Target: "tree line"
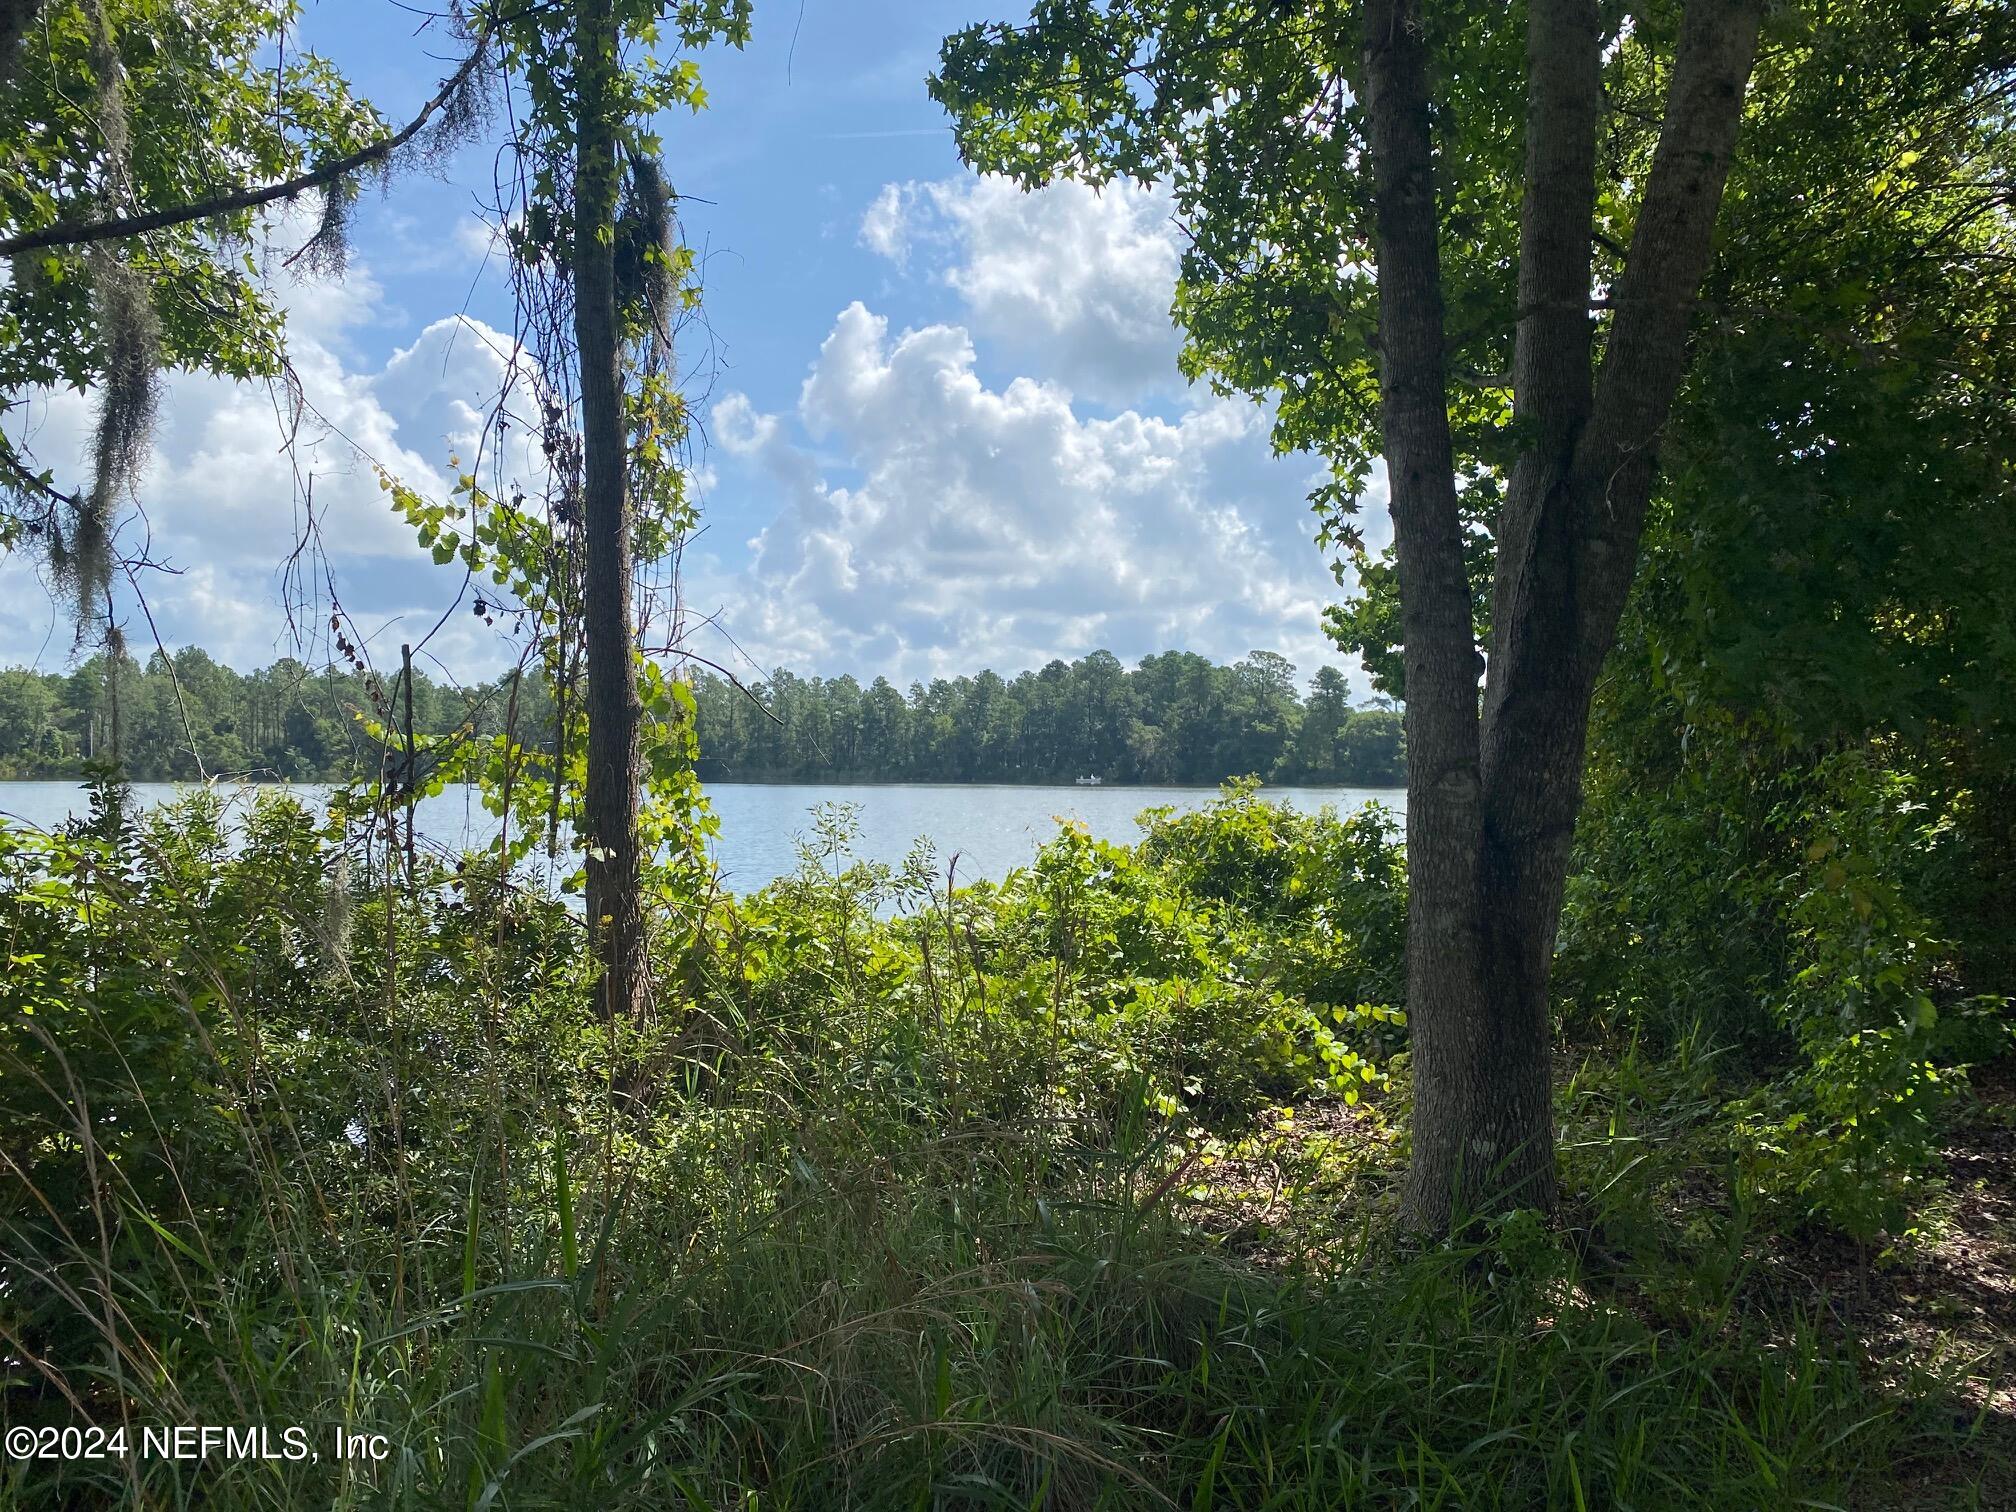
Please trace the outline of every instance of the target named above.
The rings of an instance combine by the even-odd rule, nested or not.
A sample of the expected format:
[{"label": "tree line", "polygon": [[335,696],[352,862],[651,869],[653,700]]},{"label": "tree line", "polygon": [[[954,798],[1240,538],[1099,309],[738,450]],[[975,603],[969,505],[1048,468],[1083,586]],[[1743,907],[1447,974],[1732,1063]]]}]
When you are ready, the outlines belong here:
[{"label": "tree line", "polygon": [[[143,664],[131,656],[93,655],[65,674],[14,667],[0,672],[0,776],[15,778],[78,778],[90,763],[116,759],[124,776],[137,781],[189,780],[220,775],[292,781],[341,780],[377,771],[381,749],[363,719],[403,729],[403,691],[390,679],[374,690],[365,674],[333,668],[318,670],[290,657],[242,674],[191,646],[168,656],[156,650]],[[412,725],[419,736],[442,736],[469,724],[479,736],[501,732],[506,704],[499,684],[452,688],[415,671]],[[529,731],[543,689],[528,679],[519,723]]]},{"label": "tree line", "polygon": [[1277,654],[1259,651],[1227,667],[1181,650],[1148,656],[1131,670],[1103,649],[1070,663],[1058,659],[1009,679],[994,672],[910,684],[906,693],[879,676],[865,688],[852,677],[802,678],[781,670],[747,697],[719,678],[704,675],[695,682],[702,780],[793,780],[843,778],[874,781],[1069,782],[1082,775],[1126,783],[1209,784],[1250,773],[1278,783],[1384,785],[1405,781],[1401,715],[1389,708],[1354,708],[1344,675],[1327,665],[1313,674],[1306,697],[1298,694],[1295,666]]},{"label": "tree line", "polygon": [[[1680,700],[1653,722],[1690,763],[1717,737],[1801,755],[1816,791],[1858,793],[1829,754],[1856,740],[1879,762],[1913,739],[1957,803],[2005,765],[2010,354],[2008,10],[1931,0],[1815,7],[1718,0],[1624,10],[1549,0],[1485,17],[1411,0],[1269,7],[1059,0],[1030,21],[977,21],[946,41],[928,90],[950,115],[963,163],[1019,182],[1164,180],[1185,245],[1171,312],[1187,337],[1181,371],[1268,407],[1277,450],[1321,461],[1321,543],[1354,563],[1361,592],[1332,626],[1407,707],[1412,749],[1406,1009],[1416,1065],[1404,1221],[1434,1235],[1494,1206],[1557,1211],[1551,976],[1587,790],[1658,773],[1602,724],[1649,687]],[[476,81],[514,95],[497,201],[534,373],[558,375],[537,397],[546,474],[528,498],[513,479],[462,474],[445,502],[380,477],[437,561],[502,588],[564,692],[549,780],[579,788],[585,901],[602,1014],[613,1023],[651,1009],[642,834],[689,820],[700,746],[658,668],[640,664],[628,593],[638,564],[670,563],[698,520],[678,463],[689,435],[671,354],[677,315],[699,300],[697,264],[678,236],[652,122],[672,103],[701,104],[694,51],[748,41],[751,0],[691,0],[668,18],[653,0],[474,9],[455,26],[466,59],[406,127],[394,132],[314,55],[282,47],[284,8],[123,4],[29,4],[0,11],[0,134],[18,148],[0,192],[0,252],[23,253],[0,295],[0,410],[63,383],[98,399],[89,476],[74,481],[0,438],[0,546],[35,550],[125,680],[113,614],[118,500],[136,496],[161,370],[278,377],[284,309],[243,254],[257,205],[320,191],[323,222],[293,258],[336,271],[360,169],[451,146],[485,127]],[[1283,705],[1215,742],[1145,715],[1121,724],[1138,775],[1195,776],[1221,761],[1292,760]],[[1042,719],[976,751],[943,741],[930,686],[905,702],[915,753],[1055,778],[1079,765]],[[1862,930],[1901,913],[1849,884],[1866,859],[1825,821],[1806,845],[1847,914],[1796,926],[1841,948],[1829,971],[1877,959]],[[85,747],[130,750],[149,711],[116,696],[84,725]],[[193,764],[220,732],[265,750],[287,727],[202,733],[180,679],[167,679]],[[1849,1044],[1906,1046],[1894,1069],[1917,1066],[1928,998]],[[1354,516],[1383,461],[1393,546],[1375,559]],[[1731,767],[1743,799],[1774,798],[1764,853],[1794,831],[1754,762]],[[1840,1002],[1889,1004],[1889,968],[1841,986]],[[859,735],[846,721],[809,746],[824,765]],[[976,678],[961,735],[994,725]],[[1611,954],[1623,964],[1654,954],[1635,930]]]},{"label": "tree line", "polygon": [[[1405,781],[1401,715],[1388,707],[1354,708],[1344,675],[1326,665],[1299,692],[1295,665],[1268,651],[1223,666],[1188,651],[1149,656],[1130,670],[1108,651],[1005,678],[993,671],[896,687],[887,678],[805,677],[784,669],[750,686],[702,672],[691,680],[701,779],[715,781],[1055,782],[1088,775],[1119,783],[1210,784],[1249,773],[1282,783],[1377,786]],[[194,647],[147,658],[92,656],[67,673],[0,670],[0,778],[78,777],[89,761],[114,757],[133,780],[162,781],[228,774],[299,781],[346,779],[376,771],[383,749],[370,727],[404,730],[405,690],[338,667],[315,669],[292,657],[241,674]],[[413,728],[424,739],[462,731],[484,740],[512,726],[519,740],[540,751],[552,748],[556,701],[542,671],[532,668],[521,679],[453,686],[413,674]]]}]

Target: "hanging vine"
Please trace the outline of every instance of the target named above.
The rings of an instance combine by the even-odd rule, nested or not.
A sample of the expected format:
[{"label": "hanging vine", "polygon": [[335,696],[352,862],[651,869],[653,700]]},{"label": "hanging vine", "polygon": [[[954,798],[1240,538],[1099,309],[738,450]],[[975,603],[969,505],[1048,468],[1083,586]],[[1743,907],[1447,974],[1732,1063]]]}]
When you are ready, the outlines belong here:
[{"label": "hanging vine", "polygon": [[[680,546],[696,522],[685,466],[690,428],[677,359],[679,333],[699,307],[697,261],[677,234],[677,195],[665,177],[650,122],[663,109],[705,104],[691,52],[716,39],[739,45],[748,37],[749,0],[683,4],[666,18],[658,5],[627,0],[606,8],[614,39],[608,56],[585,57],[575,7],[532,7],[482,13],[477,21],[495,37],[511,134],[499,161],[494,209],[510,259],[516,313],[515,352],[475,463],[459,472],[450,499],[430,502],[385,475],[394,503],[443,566],[460,559],[474,589],[473,611],[521,637],[553,689],[556,727],[547,753],[508,732],[484,743],[461,739],[429,763],[430,782],[477,779],[493,809],[508,819],[495,848],[507,868],[542,841],[553,856],[565,821],[581,829],[592,726],[582,678],[587,662],[588,467],[578,375],[578,151],[588,113],[615,144],[618,178],[610,236],[618,334],[624,522],[644,597],[627,641],[643,715],[637,760],[645,801],[634,823],[642,883],[661,927],[690,932],[712,883],[704,842],[714,826],[694,774],[694,704],[684,681],[638,651],[647,625],[677,655],[681,639],[676,582]],[[592,888],[593,864],[573,869],[561,885]],[[518,448],[514,473],[513,431],[536,438],[536,449]]]},{"label": "hanging vine", "polygon": [[331,275],[342,271],[347,213],[363,177],[438,159],[473,136],[484,120],[491,40],[480,22],[450,22],[465,50],[463,61],[410,121],[392,130],[322,57],[283,46],[297,10],[284,0],[53,0],[35,8],[35,45],[6,47],[0,59],[0,248],[11,274],[0,286],[0,418],[19,419],[36,396],[64,387],[94,396],[88,480],[68,488],[34,456],[25,425],[0,430],[0,548],[30,547],[75,615],[79,643],[95,631],[118,651],[111,592],[119,574],[156,565],[119,544],[124,506],[137,501],[167,370],[205,371],[236,379],[285,379],[288,363],[278,302],[251,254],[266,207],[319,201],[314,233],[283,265]]}]

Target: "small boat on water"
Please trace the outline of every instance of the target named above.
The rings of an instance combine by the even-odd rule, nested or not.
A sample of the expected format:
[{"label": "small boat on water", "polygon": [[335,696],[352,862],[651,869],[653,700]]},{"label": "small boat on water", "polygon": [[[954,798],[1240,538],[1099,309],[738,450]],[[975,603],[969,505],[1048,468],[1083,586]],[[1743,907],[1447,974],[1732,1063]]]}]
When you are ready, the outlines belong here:
[{"label": "small boat on water", "polygon": [[1075,779],[1076,785],[1083,786],[1098,786],[1103,784],[1103,777],[1096,775],[1080,776]]}]

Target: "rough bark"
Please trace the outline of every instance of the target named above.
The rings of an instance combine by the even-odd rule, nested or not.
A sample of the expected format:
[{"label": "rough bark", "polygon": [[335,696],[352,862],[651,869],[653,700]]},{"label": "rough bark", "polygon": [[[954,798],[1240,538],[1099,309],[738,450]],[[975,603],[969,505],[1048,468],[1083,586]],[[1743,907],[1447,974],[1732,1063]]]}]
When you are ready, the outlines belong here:
[{"label": "rough bark", "polygon": [[45,0],[0,0],[0,88],[10,83],[18,74],[22,64],[22,54],[27,34],[37,19]]},{"label": "rough bark", "polygon": [[599,964],[601,1009],[610,1021],[640,1012],[648,999],[638,840],[638,793],[641,705],[636,677],[632,600],[633,565],[614,238],[618,196],[613,89],[617,57],[617,28],[611,0],[579,0],[576,16],[576,85],[579,92],[574,225],[575,337],[579,361],[583,454],[583,517],[586,542],[583,627],[587,667],[588,754],[584,801],[587,915]]},{"label": "rough bark", "polygon": [[1419,0],[1375,0],[1365,8],[1365,107],[1377,202],[1382,422],[1401,588],[1409,750],[1409,1007],[1414,1047],[1413,1155],[1404,1202],[1418,1228],[1444,1232],[1465,1213],[1514,1205],[1551,1210],[1556,1200],[1548,1007],[1549,972],[1581,785],[1590,699],[1624,604],[1655,471],[1657,438],[1685,370],[1687,319],[1705,271],[1757,37],[1759,0],[1693,0],[1684,19],[1662,130],[1600,373],[1591,374],[1590,259],[1596,134],[1601,112],[1601,34],[1594,0],[1533,0],[1529,8],[1527,137],[1513,380],[1522,443],[1498,526],[1491,654],[1481,712],[1449,435],[1425,52]]},{"label": "rough bark", "polygon": [[1477,835],[1481,800],[1477,712],[1479,658],[1475,649],[1447,406],[1444,321],[1425,58],[1418,2],[1375,0],[1365,10],[1365,103],[1375,182],[1383,441],[1400,579],[1408,746],[1408,998],[1416,1096],[1414,1170],[1454,1170],[1460,1153],[1444,1146],[1467,1122],[1445,1103],[1469,1098],[1462,1067],[1474,1057],[1470,1042],[1483,1024]]}]

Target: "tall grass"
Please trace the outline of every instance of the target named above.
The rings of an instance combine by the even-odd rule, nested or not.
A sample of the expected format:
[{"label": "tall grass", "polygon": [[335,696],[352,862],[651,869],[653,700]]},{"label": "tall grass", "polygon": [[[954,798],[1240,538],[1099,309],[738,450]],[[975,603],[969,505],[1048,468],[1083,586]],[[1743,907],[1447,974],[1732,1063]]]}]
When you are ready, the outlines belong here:
[{"label": "tall grass", "polygon": [[[0,1470],[0,1506],[918,1509],[1880,1506],[1929,1465],[1956,1506],[1976,1495],[1979,1423],[1956,1423],[1937,1380],[1880,1387],[1799,1314],[1760,1314],[1741,1299],[1741,1269],[1688,1262],[1682,1302],[1650,1306],[1647,1274],[1517,1215],[1473,1246],[1409,1250],[1391,1230],[1383,1155],[1293,1215],[1303,1244],[1255,1254],[1199,1226],[1210,1179],[1196,1152],[1249,1126],[1254,1106],[1243,1074],[1221,1088],[1088,963],[1124,919],[1053,915],[1058,893],[948,898],[868,870],[818,873],[723,911],[682,973],[684,1009],[610,1037],[594,1020],[573,916],[468,869],[405,892],[368,871],[331,890],[328,837],[282,807],[263,812],[235,851],[204,809],[51,843],[6,839],[10,975],[0,1076],[0,1340],[7,1424],[303,1426],[320,1459],[13,1461]],[[1684,1122],[1683,1076],[1631,1083],[1594,1064],[1564,1095],[1571,1177],[1586,1234],[1651,1226],[1644,1147],[1662,1107]],[[336,1431],[386,1442],[384,1460],[336,1459]],[[1198,979],[1196,996],[1236,1015],[1231,986]],[[1079,859],[1111,891],[1119,859]]]}]

